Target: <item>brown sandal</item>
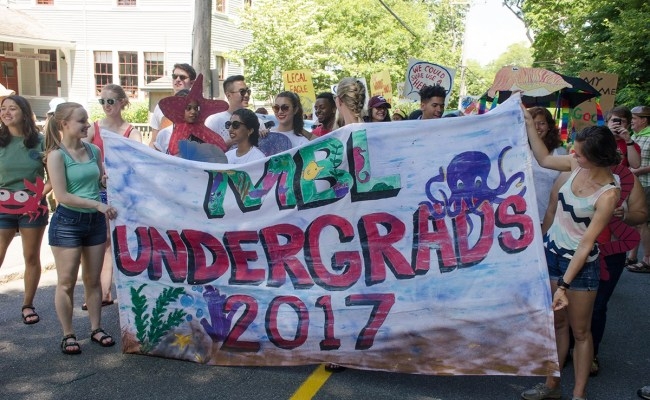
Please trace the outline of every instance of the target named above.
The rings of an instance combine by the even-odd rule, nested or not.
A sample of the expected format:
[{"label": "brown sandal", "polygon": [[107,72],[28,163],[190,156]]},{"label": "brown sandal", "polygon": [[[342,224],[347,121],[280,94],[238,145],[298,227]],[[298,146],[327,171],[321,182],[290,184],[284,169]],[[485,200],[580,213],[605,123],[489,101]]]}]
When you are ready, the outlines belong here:
[{"label": "brown sandal", "polygon": [[[35,307],[32,305],[24,305],[21,310],[21,314],[23,321],[23,323],[29,325],[39,323],[40,319],[39,315],[35,312]],[[26,309],[30,309],[32,312],[26,315],[22,312]]]},{"label": "brown sandal", "polygon": [[[91,332],[91,341],[97,343],[103,347],[110,347],[116,344],[112,337],[108,334],[101,328],[97,328]],[[100,338],[96,340],[95,335],[98,334],[102,334]]]},{"label": "brown sandal", "polygon": [[61,342],[61,349],[62,353],[70,355],[79,354],[81,353],[81,348],[78,342],[77,342],[75,334],[71,334],[64,336]]}]

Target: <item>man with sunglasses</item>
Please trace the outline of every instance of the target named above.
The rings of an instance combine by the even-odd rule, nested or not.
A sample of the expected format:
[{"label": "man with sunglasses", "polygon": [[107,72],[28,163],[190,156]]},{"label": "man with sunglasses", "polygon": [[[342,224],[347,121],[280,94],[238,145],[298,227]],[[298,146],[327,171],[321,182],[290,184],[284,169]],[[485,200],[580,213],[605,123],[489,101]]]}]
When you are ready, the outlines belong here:
[{"label": "man with sunglasses", "polygon": [[[233,113],[237,110],[248,107],[251,94],[251,90],[246,84],[244,76],[240,75],[234,75],[228,77],[223,83],[223,88],[226,100],[229,104],[229,109],[220,113],[214,114],[210,116],[205,120],[205,124],[208,128],[217,133],[224,139],[229,148],[232,143],[228,130],[225,125],[229,122]],[[263,134],[267,131],[261,128],[259,133]],[[264,126],[264,121],[260,120],[260,127]]]},{"label": "man with sunglasses", "polygon": [[[190,90],[197,76],[195,69],[191,65],[184,63],[174,64],[172,75],[172,82],[174,94],[175,94],[184,89]],[[148,146],[152,147],[156,140],[159,131],[167,125],[171,125],[171,121],[167,120],[163,121],[164,115],[157,104],[150,119],[151,135],[151,139]]]}]

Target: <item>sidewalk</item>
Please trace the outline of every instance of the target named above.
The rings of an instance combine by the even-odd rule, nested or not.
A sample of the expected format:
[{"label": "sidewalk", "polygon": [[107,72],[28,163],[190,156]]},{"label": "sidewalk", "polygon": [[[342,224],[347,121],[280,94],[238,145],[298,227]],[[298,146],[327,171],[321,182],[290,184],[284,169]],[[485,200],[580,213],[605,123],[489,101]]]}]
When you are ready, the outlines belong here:
[{"label": "sidewalk", "polygon": [[[8,249],[3,263],[0,269],[0,284],[22,278],[24,274],[24,262],[21,236],[15,236]],[[41,244],[41,265],[43,270],[49,270],[54,269],[54,259],[47,238],[47,229]]]}]

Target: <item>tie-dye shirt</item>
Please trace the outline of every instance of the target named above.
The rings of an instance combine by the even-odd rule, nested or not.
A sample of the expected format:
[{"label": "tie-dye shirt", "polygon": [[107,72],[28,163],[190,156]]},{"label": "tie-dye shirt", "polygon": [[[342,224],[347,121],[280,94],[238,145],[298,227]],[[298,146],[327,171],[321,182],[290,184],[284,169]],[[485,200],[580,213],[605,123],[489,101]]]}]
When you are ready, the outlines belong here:
[{"label": "tie-dye shirt", "polygon": [[[590,223],[595,211],[595,204],[599,197],[605,192],[617,187],[614,182],[605,185],[589,196],[585,197],[576,196],[571,189],[572,182],[581,170],[581,168],[577,168],[559,190],[558,197],[558,204],[553,223],[548,231],[545,244],[548,249],[560,256],[571,259]],[[598,259],[598,246],[595,244],[586,261],[590,262]]]}]

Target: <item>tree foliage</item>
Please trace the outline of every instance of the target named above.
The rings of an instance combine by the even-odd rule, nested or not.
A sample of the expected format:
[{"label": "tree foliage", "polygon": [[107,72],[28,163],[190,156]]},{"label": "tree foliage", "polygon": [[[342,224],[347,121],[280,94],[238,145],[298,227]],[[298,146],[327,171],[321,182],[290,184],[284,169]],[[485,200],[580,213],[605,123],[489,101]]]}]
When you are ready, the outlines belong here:
[{"label": "tree foliage", "polygon": [[[372,74],[385,70],[389,71],[394,88],[404,80],[409,56],[457,69],[460,62],[466,5],[460,5],[450,0],[341,0],[334,2],[327,0],[308,0],[297,2],[282,0],[258,0],[242,14],[242,26],[252,31],[252,43],[231,56],[246,60],[245,72],[248,80],[255,87],[257,94],[270,99],[282,89],[281,71],[303,69],[311,70],[316,92],[329,90],[330,86],[346,76],[365,77],[368,83]],[[393,16],[384,4],[398,17]]]},{"label": "tree foliage", "polygon": [[534,52],[535,66],[546,67],[570,75],[576,76],[582,71],[607,72],[617,74],[619,78],[616,103],[631,106],[650,103],[650,32],[647,28],[650,5],[644,0],[529,0],[523,2],[521,9],[526,23],[534,34]]}]

